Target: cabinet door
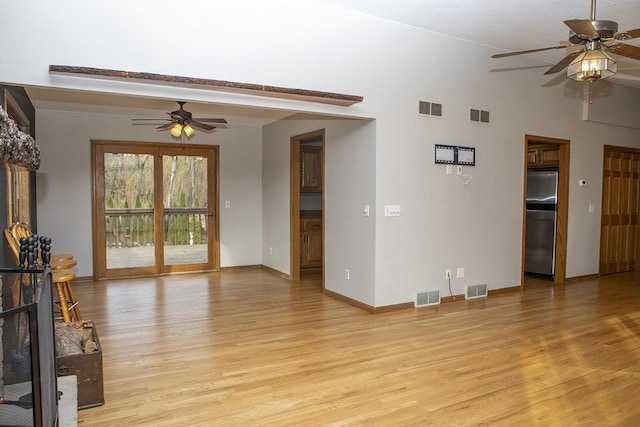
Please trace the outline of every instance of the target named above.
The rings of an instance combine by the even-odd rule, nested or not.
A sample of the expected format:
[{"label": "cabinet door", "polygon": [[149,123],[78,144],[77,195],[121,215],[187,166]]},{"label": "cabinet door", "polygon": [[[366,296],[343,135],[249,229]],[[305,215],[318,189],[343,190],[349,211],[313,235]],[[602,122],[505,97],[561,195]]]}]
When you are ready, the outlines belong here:
[{"label": "cabinet door", "polygon": [[529,166],[535,166],[538,158],[538,149],[536,148],[529,148],[527,151],[527,162]]},{"label": "cabinet door", "polygon": [[557,166],[559,163],[559,147],[550,147],[546,148],[540,148],[540,161],[542,165],[547,166]]},{"label": "cabinet door", "polygon": [[309,147],[301,146],[301,161],[300,163],[301,171],[300,175],[301,179],[301,192],[322,192],[322,147]]},{"label": "cabinet door", "polygon": [[309,232],[307,238],[307,257],[308,265],[316,267],[322,266],[322,234],[319,232]]}]

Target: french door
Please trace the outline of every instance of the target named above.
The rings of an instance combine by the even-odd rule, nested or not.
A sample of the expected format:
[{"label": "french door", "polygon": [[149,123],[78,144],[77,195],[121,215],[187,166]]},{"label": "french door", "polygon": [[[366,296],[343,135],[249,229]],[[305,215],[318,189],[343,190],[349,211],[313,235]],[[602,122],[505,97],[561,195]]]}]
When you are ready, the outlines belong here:
[{"label": "french door", "polygon": [[219,269],[219,250],[217,210],[217,192],[218,146],[118,142],[114,141],[92,141],[94,277],[99,278],[126,277],[190,271],[209,271]]}]

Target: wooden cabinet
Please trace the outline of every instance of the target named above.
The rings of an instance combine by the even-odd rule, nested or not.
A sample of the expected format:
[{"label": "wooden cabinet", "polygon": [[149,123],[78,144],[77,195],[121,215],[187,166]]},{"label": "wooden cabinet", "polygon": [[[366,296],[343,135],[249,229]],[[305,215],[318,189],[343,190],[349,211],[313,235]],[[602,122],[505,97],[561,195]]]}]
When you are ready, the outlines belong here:
[{"label": "wooden cabinet", "polygon": [[530,146],[527,150],[527,163],[528,167],[532,168],[555,167],[559,166],[559,147],[555,145]]},{"label": "wooden cabinet", "polygon": [[307,146],[301,145],[300,152],[301,157],[300,166],[300,179],[301,177],[300,188],[300,192],[322,192],[323,182],[323,178],[322,174],[323,168],[323,154],[322,147],[314,146]]},{"label": "wooden cabinet", "polygon": [[317,267],[321,267],[322,265],[323,252],[322,231],[322,220],[319,218],[301,218],[300,225],[301,223],[300,254],[300,268]]}]

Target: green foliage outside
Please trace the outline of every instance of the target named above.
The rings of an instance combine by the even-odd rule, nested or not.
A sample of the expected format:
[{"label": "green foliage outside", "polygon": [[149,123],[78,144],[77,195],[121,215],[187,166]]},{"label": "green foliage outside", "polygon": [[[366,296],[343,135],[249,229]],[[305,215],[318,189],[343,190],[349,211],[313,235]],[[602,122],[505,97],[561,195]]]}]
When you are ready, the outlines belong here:
[{"label": "green foliage outside", "polygon": [[[154,244],[154,221],[152,212],[154,201],[154,165],[153,156],[122,153],[105,153],[105,191],[107,214],[109,209],[127,209],[129,214],[115,214],[107,219],[107,244],[115,246],[145,246]],[[207,175],[206,159],[189,156],[163,156],[163,188],[165,208],[200,208],[200,200],[207,200],[206,187],[203,183]],[[192,232],[194,244],[206,243],[206,214],[165,214],[164,223],[165,239],[168,244],[189,245]],[[135,210],[141,211],[138,215]]]}]

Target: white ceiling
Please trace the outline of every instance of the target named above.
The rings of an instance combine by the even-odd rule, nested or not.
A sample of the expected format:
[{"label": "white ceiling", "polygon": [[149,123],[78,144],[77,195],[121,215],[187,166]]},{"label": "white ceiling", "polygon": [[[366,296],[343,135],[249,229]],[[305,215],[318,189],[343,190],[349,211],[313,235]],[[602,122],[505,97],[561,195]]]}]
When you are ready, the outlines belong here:
[{"label": "white ceiling", "polygon": [[[562,21],[569,19],[589,19],[592,1],[586,0],[376,0],[315,0],[322,3],[433,31],[505,51],[513,51],[557,45],[567,40],[569,31]],[[167,111],[174,105],[166,100],[153,100],[113,95],[102,95],[38,88],[26,88],[36,108],[75,110],[120,114],[145,117],[156,111]],[[263,124],[289,116],[291,112],[192,103],[187,108],[197,116],[224,116],[230,123]],[[617,21],[620,30],[640,29],[640,0],[598,0],[596,18]],[[619,74],[611,79],[623,84],[640,87],[640,61],[628,60],[617,56]],[[565,49],[558,49],[529,55],[552,66],[566,55]],[[513,63],[511,58],[496,59],[496,69],[509,69]],[[640,38],[628,42],[640,47]]]},{"label": "white ceiling", "polygon": [[[566,42],[569,36],[569,28],[562,22],[569,19],[589,19],[591,12],[591,0],[381,0],[317,0],[317,1],[444,34],[504,51],[514,51],[553,46]],[[598,0],[596,7],[596,19],[616,21],[620,31],[640,28],[640,0]],[[631,84],[640,87],[640,61],[629,60],[615,55],[620,75],[615,77],[620,83]],[[552,65],[561,60],[566,54],[565,50],[561,49],[529,55]],[[496,68],[502,67],[509,68],[509,58],[496,59]],[[628,43],[640,46],[640,40],[636,39]]]}]

